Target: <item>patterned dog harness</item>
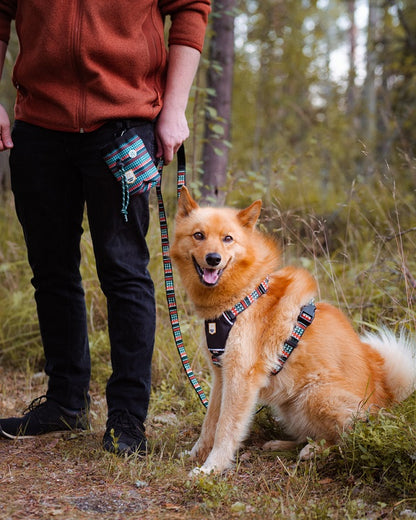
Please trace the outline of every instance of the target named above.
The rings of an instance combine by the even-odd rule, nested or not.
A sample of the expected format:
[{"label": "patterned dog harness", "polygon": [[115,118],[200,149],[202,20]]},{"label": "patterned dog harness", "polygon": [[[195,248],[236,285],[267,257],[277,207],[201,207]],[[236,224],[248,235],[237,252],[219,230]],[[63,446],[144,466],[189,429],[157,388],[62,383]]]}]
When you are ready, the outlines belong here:
[{"label": "patterned dog harness", "polygon": [[[269,278],[267,277],[254,291],[231,309],[225,312],[218,318],[209,320],[205,320],[205,333],[208,348],[211,354],[213,365],[221,367],[221,362],[220,358],[225,351],[226,343],[231,329],[235,323],[237,316],[262,295],[267,293]],[[282,353],[278,356],[278,360],[272,369],[271,375],[276,375],[281,371],[285,363],[297,345],[307,327],[312,323],[315,315],[315,309],[314,300],[311,300],[308,304],[302,307],[296,323],[290,337],[284,342]]]}]

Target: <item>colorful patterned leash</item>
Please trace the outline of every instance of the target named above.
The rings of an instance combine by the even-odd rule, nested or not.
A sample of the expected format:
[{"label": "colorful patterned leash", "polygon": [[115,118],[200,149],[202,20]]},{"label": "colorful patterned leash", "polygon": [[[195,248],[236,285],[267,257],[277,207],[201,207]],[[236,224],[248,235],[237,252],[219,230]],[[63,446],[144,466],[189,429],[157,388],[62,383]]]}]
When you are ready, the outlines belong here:
[{"label": "colorful patterned leash", "polygon": [[[208,407],[208,401],[191,368],[188,357],[186,353],[180,328],[174,286],[172,264],[169,252],[169,244],[168,229],[166,215],[161,188],[163,164],[163,160],[161,160],[158,167],[159,175],[159,179],[156,186],[156,190],[158,202],[161,239],[164,272],[166,295],[168,306],[171,325],[176,346],[178,351],[186,374],[203,405]],[[177,159],[178,163],[177,170],[177,197],[179,197],[182,186],[186,184],[186,163],[184,146],[182,144],[177,153]]]}]

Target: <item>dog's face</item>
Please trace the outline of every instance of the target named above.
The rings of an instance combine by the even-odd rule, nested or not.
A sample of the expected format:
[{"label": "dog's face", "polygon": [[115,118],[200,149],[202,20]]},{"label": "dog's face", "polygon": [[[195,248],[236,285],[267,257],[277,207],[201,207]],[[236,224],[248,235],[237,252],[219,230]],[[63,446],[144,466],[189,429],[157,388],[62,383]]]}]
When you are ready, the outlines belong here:
[{"label": "dog's face", "polygon": [[207,288],[213,288],[222,284],[224,280],[234,276],[238,276],[238,266],[248,268],[255,258],[252,241],[254,228],[259,216],[261,208],[261,201],[256,201],[247,208],[240,211],[229,208],[219,208],[200,207],[191,197],[188,191],[184,186],[179,199],[176,221],[175,237],[171,250],[171,254],[180,271],[181,276],[186,285],[198,283]]}]

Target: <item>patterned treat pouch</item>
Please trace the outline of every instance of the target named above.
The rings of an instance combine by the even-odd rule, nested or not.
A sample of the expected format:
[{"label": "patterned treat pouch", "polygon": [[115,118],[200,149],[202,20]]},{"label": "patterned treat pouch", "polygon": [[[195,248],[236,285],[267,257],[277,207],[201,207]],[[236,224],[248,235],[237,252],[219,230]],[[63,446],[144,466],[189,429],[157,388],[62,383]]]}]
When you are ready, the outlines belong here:
[{"label": "patterned treat pouch", "polygon": [[160,175],[142,140],[137,134],[136,130],[133,128],[125,132],[102,150],[103,157],[109,168],[117,180],[121,183],[122,193],[122,207],[121,212],[127,222],[127,210],[129,202],[131,196],[138,193],[144,193],[148,191],[157,184]]}]

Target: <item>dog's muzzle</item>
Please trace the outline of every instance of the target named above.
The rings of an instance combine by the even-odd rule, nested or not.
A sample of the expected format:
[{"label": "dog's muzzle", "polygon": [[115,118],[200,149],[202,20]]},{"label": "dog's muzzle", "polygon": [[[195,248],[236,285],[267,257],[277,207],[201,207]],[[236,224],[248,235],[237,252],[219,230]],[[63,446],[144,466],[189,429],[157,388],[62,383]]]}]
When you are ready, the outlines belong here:
[{"label": "dog's muzzle", "polygon": [[201,282],[206,286],[210,287],[214,287],[218,282],[224,270],[215,268],[220,264],[221,260],[221,256],[217,253],[208,253],[205,258],[206,263],[211,267],[201,267],[198,263],[194,257],[192,257],[194,265],[199,276]]}]

